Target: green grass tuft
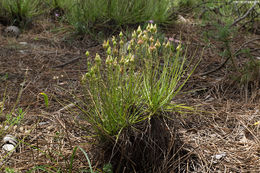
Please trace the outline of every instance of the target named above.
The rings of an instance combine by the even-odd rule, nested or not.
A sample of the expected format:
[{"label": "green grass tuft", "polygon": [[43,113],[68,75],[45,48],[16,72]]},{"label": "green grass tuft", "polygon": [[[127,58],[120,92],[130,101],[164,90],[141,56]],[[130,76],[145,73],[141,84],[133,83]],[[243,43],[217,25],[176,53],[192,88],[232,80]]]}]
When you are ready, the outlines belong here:
[{"label": "green grass tuft", "polygon": [[[138,29],[132,33],[132,37],[130,41],[126,41],[122,33],[119,34],[119,38],[113,37],[112,42],[108,41],[104,42],[103,46],[107,54],[106,61],[102,62],[99,54],[96,54],[94,62],[88,61],[88,72],[82,78],[82,84],[84,88],[85,97],[89,102],[85,102],[86,109],[81,108],[85,115],[87,120],[91,125],[99,139],[104,139],[109,140],[114,137],[118,138],[122,130],[133,125],[166,111],[177,111],[183,108],[189,108],[172,102],[172,99],[178,94],[185,83],[191,75],[184,66],[185,56],[180,44],[176,49],[169,41],[161,43],[156,37],[157,31],[156,25],[149,24],[145,30]],[[89,56],[88,51],[85,55]]]}]

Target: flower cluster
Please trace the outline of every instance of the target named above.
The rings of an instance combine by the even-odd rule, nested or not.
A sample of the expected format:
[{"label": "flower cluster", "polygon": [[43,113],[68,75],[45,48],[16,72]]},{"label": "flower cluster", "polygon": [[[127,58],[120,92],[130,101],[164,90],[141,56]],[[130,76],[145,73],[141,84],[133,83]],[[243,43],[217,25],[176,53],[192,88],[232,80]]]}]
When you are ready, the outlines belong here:
[{"label": "flower cluster", "polygon": [[[137,68],[136,66],[144,65],[147,62],[146,59],[150,59],[153,61],[154,59],[163,58],[164,55],[168,57],[173,55],[172,48],[173,46],[169,40],[164,41],[160,41],[157,32],[157,24],[149,23],[144,31],[139,25],[138,30],[132,31],[131,38],[128,42],[121,31],[118,37],[113,36],[110,40],[105,40],[103,43],[103,47],[106,52],[106,57],[104,65],[106,70],[115,72],[119,72],[122,74],[130,70],[136,70]],[[95,64],[93,65],[89,63],[89,70],[83,77],[83,82],[88,77],[97,78],[97,76],[100,72],[100,66],[102,65],[100,55],[96,54],[95,60]],[[174,50],[181,51],[181,44]],[[89,56],[89,52],[87,50],[86,54],[87,58]]]},{"label": "flower cluster", "polygon": [[[151,116],[160,114],[163,111],[173,109],[177,110],[183,108],[181,105],[173,105],[172,100],[189,78],[190,74],[186,77],[187,72],[184,64],[185,60],[185,55],[182,60],[182,52],[181,45],[176,46],[174,50],[172,43],[168,40],[161,40],[161,36],[157,32],[157,28],[156,24],[149,23],[144,31],[140,27],[132,33],[130,40],[127,40],[121,31],[119,35],[104,41],[103,46],[105,52],[104,61],[98,53],[92,61],[88,61],[88,69],[87,73],[83,75],[82,80],[84,94],[87,99],[92,101],[86,105],[90,111],[87,114],[89,121],[95,126],[98,133],[106,133],[112,136],[119,133],[124,128],[128,126],[150,118]],[[183,83],[180,82],[184,75],[186,75]],[[86,57],[90,56],[87,50]],[[133,110],[133,107],[138,108]]]}]

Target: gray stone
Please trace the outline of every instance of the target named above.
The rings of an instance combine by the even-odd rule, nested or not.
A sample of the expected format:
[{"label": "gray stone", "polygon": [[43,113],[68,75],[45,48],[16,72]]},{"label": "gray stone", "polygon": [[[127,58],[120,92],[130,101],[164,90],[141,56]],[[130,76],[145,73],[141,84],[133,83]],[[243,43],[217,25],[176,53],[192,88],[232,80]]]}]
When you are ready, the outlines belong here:
[{"label": "gray stone", "polygon": [[10,37],[18,37],[21,33],[20,29],[18,27],[14,26],[10,26],[6,27],[4,31],[4,35]]}]

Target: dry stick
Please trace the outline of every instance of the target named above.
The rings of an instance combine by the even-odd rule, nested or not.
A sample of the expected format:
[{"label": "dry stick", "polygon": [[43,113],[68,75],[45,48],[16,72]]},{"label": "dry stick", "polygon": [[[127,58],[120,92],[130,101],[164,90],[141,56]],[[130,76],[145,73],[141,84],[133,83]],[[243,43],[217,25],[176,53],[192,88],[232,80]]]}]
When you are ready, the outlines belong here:
[{"label": "dry stick", "polygon": [[81,56],[79,57],[77,57],[63,64],[52,67],[54,68],[62,68],[67,65],[73,63],[82,58]]},{"label": "dry stick", "polygon": [[253,39],[248,41],[242,44],[238,50],[236,50],[235,54],[239,52],[242,48],[248,44],[257,40],[260,40],[260,38],[255,38]]},{"label": "dry stick", "polygon": [[[257,4],[256,1],[255,1],[253,6],[241,17],[236,19],[230,26],[230,28],[232,27],[247,17]],[[228,56],[224,62],[219,66],[215,69],[211,70],[211,71],[200,74],[202,76],[204,76],[212,73],[218,70],[219,70],[224,67],[224,66],[228,61],[231,58],[233,58],[231,54],[230,56]],[[258,38],[247,42],[240,47],[234,54],[236,54],[239,50],[240,52],[241,48],[250,42],[260,39]]]},{"label": "dry stick", "polygon": [[241,17],[236,19],[230,26],[230,28],[235,25],[239,22],[247,17],[257,4],[257,2],[255,1],[253,6]]},{"label": "dry stick", "polygon": [[[236,19],[230,26],[230,28],[237,24],[239,22],[246,18],[254,8],[256,5],[257,4],[256,1],[255,1],[253,6],[241,17]],[[215,69],[214,69],[211,71],[200,74],[202,76],[210,74],[218,70],[219,70],[224,67],[224,66],[228,61],[231,57],[232,60],[233,58],[232,55],[228,56],[224,62],[218,67]],[[242,45],[234,54],[235,54],[239,51],[240,51],[242,47],[251,42],[260,39],[258,38],[256,39],[254,39],[247,42]]]},{"label": "dry stick", "polygon": [[[224,66],[228,61],[231,57],[230,55],[229,57],[227,57],[225,61],[218,67],[215,69],[214,69],[211,71],[200,74],[200,76],[204,76],[212,73],[224,67]],[[239,49],[236,50],[234,54],[237,54],[242,48],[248,44],[257,40],[260,40],[260,38],[257,38],[250,40],[242,44]]]},{"label": "dry stick", "polygon": [[[243,24],[240,28],[241,28],[247,24],[251,22],[252,24],[254,21],[254,19],[258,19],[257,18],[260,14],[260,13],[259,13],[254,9],[253,9],[255,14],[256,15],[252,17],[251,20],[250,20]],[[260,3],[259,6],[260,8]]]},{"label": "dry stick", "polygon": [[[75,62],[78,60],[79,60],[83,57],[79,56],[75,58],[67,62],[66,62],[63,64],[52,67],[54,68],[62,68],[67,65]],[[93,48],[99,45],[93,45],[95,46],[91,46],[86,49],[88,49]]]}]

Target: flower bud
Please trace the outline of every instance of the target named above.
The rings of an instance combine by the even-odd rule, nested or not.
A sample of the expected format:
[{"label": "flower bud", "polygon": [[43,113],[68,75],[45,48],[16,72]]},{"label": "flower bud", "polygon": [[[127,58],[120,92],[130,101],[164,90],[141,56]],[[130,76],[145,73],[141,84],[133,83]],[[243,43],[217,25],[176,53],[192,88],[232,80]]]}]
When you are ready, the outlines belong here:
[{"label": "flower bud", "polygon": [[112,36],[112,42],[116,41],[116,40],[115,36]]},{"label": "flower bud", "polygon": [[112,39],[113,46],[116,46],[117,42],[116,41],[115,36],[113,36]]},{"label": "flower bud", "polygon": [[142,33],[140,33],[137,37],[137,39],[141,39],[142,37]]},{"label": "flower bud", "polygon": [[141,45],[141,43],[142,45],[144,41],[140,39],[141,40],[138,40],[137,44]]},{"label": "flower bud", "polygon": [[89,51],[88,52],[87,50],[85,54],[87,58],[89,55]]},{"label": "flower bud", "polygon": [[97,52],[96,54],[95,61],[97,64],[101,64],[101,59],[99,54]]},{"label": "flower bud", "polygon": [[149,23],[146,28],[146,30],[150,32],[151,26],[151,24]]},{"label": "flower bud", "polygon": [[87,62],[87,66],[89,70],[90,69],[92,65],[90,62]]},{"label": "flower bud", "polygon": [[148,35],[148,34],[147,30],[145,30],[143,31],[143,35],[149,36]]},{"label": "flower bud", "polygon": [[147,42],[146,41],[148,40],[148,36],[146,35],[143,36],[143,41]]},{"label": "flower bud", "polygon": [[116,67],[118,63],[117,62],[117,57],[116,57],[113,62],[114,67]]},{"label": "flower bud", "polygon": [[107,50],[107,54],[110,55],[111,55],[111,47],[108,47]]},{"label": "flower bud", "polygon": [[121,64],[119,65],[124,65],[125,61],[125,60],[124,56],[122,56],[119,63]]},{"label": "flower bud", "polygon": [[135,41],[132,39],[130,42],[130,48],[133,49],[134,47]]},{"label": "flower bud", "polygon": [[122,41],[121,39],[119,43],[122,48],[124,44],[124,43],[123,39]]},{"label": "flower bud", "polygon": [[170,48],[170,42],[168,41],[165,46],[166,48]]},{"label": "flower bud", "polygon": [[132,34],[132,38],[134,39],[138,36],[137,35],[135,30]]},{"label": "flower bud", "polygon": [[157,25],[155,24],[156,25],[151,25],[151,31],[152,33],[156,33],[157,31]]},{"label": "flower bud", "polygon": [[151,45],[149,48],[152,53],[156,48],[155,46]]},{"label": "flower bud", "polygon": [[122,75],[124,71],[124,67],[122,65],[120,68],[120,72]]},{"label": "flower bud", "polygon": [[95,65],[91,67],[90,73],[93,74],[97,71],[97,66]]},{"label": "flower bud", "polygon": [[123,35],[122,30],[119,35],[120,39],[122,39]]},{"label": "flower bud", "polygon": [[161,45],[161,44],[158,39],[155,44],[155,47],[158,49]]},{"label": "flower bud", "polygon": [[91,76],[89,72],[88,71],[85,75],[86,77],[90,77]]},{"label": "flower bud", "polygon": [[118,49],[117,48],[113,48],[113,53],[114,55],[118,54]]},{"label": "flower bud", "polygon": [[181,49],[181,44],[179,44],[176,49],[178,51],[182,50]]},{"label": "flower bud", "polygon": [[117,44],[117,42],[115,41],[113,41],[113,46],[116,46]]},{"label": "flower bud", "polygon": [[154,38],[152,37],[148,40],[150,40],[150,42],[154,42]]},{"label": "flower bud", "polygon": [[112,61],[113,61],[111,56],[109,54],[106,59],[106,63],[105,61],[106,65],[110,65]]},{"label": "flower bud", "polygon": [[135,59],[133,54],[132,56],[131,54],[130,61],[130,62],[134,62]]},{"label": "flower bud", "polygon": [[103,43],[103,48],[106,49],[109,47],[109,40],[105,41],[105,39]]},{"label": "flower bud", "polygon": [[128,57],[126,60],[125,58],[125,65],[128,65],[130,61]]},{"label": "flower bud", "polygon": [[141,32],[142,33],[141,27],[139,26],[137,30],[137,31],[138,36]]}]

